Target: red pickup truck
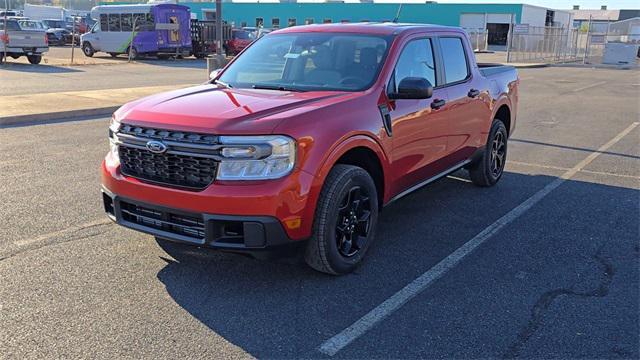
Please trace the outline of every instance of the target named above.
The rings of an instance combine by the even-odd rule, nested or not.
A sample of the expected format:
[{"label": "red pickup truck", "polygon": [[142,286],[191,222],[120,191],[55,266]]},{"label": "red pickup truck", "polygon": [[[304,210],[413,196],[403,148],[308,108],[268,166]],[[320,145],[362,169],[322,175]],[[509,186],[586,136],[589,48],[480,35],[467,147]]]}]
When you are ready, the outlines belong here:
[{"label": "red pickup truck", "polygon": [[473,184],[492,187],[501,178],[506,160],[508,136],[515,130],[519,79],[513,67],[477,64],[465,32],[459,28],[429,25],[386,23],[308,25],[278,30],[254,42],[222,70],[215,72],[207,84],[148,97],[124,105],[114,114],[109,129],[111,148],[102,165],[103,203],[108,216],[121,225],[154,235],[158,239],[261,256],[267,250],[300,244],[307,263],[316,270],[332,274],[350,273],[360,263],[374,239],[379,212],[384,206],[460,168],[468,169]]}]

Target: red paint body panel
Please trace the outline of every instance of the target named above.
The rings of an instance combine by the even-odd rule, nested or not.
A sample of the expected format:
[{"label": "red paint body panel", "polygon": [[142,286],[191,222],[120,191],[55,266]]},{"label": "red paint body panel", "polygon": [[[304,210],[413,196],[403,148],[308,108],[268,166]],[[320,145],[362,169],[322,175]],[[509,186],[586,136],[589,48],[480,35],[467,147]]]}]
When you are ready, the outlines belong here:
[{"label": "red paint body panel", "polygon": [[[518,79],[514,69],[485,77],[476,63],[466,35],[460,29],[437,26],[422,26],[395,24],[333,24],[294,27],[276,31],[266,36],[297,32],[344,32],[370,34],[385,34],[394,36],[387,58],[375,83],[368,90],[357,92],[323,91],[300,92],[224,88],[209,84],[165,93],[141,99],[123,106],[113,115],[123,123],[175,130],[224,135],[287,135],[297,141],[297,155],[295,168],[291,174],[277,180],[223,182],[215,181],[203,191],[190,191],[148,184],[120,174],[118,159],[108,154],[102,166],[102,185],[115,194],[149,203],[187,211],[227,215],[254,215],[275,217],[283,223],[289,219],[301,218],[301,226],[296,229],[285,229],[292,240],[305,239],[311,235],[316,204],[325,179],[333,165],[348,151],[357,147],[365,147],[376,155],[383,171],[383,203],[388,202],[403,191],[464,161],[485,145],[489,129],[499,107],[505,105],[510,109],[510,133],[515,127]],[[463,35],[471,73],[469,80],[456,85],[435,87],[432,99],[389,101],[385,91],[400,51],[408,40],[421,36]],[[382,103],[389,105],[393,134],[387,136],[378,106]],[[447,100],[444,107],[434,110],[429,106],[436,99]],[[480,90],[480,95],[474,98],[466,96],[471,88]]]}]

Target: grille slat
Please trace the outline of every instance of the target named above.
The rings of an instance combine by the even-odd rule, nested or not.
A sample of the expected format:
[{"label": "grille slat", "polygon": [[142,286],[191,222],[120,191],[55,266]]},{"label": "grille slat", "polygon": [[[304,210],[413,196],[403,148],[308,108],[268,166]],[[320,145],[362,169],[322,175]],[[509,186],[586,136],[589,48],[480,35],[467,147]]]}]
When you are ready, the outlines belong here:
[{"label": "grille slat", "polygon": [[200,240],[205,239],[205,228],[204,221],[201,217],[182,215],[154,210],[138,205],[122,201],[120,204],[122,216],[127,221],[151,228],[166,231]]},{"label": "grille slat", "polygon": [[121,171],[124,175],[152,182],[192,189],[203,189],[212,183],[216,173],[218,162],[212,157],[213,153],[192,152],[183,152],[179,154],[168,152],[158,154],[141,147],[138,143],[150,140],[167,141],[201,145],[217,145],[218,137],[213,135],[180,132],[161,129],[157,129],[126,125],[122,125],[117,135],[125,134],[131,136],[135,136],[136,144],[127,144],[127,137],[123,137],[124,141],[120,142],[118,149],[121,166]]}]

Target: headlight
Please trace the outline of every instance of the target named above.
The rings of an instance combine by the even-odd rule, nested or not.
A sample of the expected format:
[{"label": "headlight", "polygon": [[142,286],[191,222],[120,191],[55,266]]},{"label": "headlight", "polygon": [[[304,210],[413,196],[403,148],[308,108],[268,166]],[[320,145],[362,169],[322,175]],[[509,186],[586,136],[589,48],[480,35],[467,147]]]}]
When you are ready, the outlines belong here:
[{"label": "headlight", "polygon": [[120,122],[115,119],[116,118],[112,116],[109,127],[109,134],[110,150],[112,154],[116,157],[118,157],[118,147],[116,143],[115,144],[116,135],[115,135],[119,129],[120,125]]},{"label": "headlight", "polygon": [[296,149],[295,140],[285,136],[221,136],[220,141],[223,146],[220,152],[222,159],[218,167],[217,180],[259,180],[280,178],[290,173],[295,164],[295,155]]},{"label": "headlight", "polygon": [[110,133],[110,137],[112,136],[111,132],[116,133],[119,129],[121,123],[114,117],[116,116],[112,116],[109,127]]}]

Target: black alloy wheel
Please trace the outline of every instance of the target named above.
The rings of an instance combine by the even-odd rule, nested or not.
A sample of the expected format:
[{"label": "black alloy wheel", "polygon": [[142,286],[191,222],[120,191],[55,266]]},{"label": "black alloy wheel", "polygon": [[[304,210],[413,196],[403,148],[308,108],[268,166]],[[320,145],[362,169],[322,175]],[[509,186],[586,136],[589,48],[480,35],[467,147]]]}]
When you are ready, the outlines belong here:
[{"label": "black alloy wheel", "polygon": [[504,136],[502,132],[497,132],[492,143],[491,152],[491,169],[492,175],[496,178],[500,177],[504,169],[505,164],[506,150],[506,142]]},{"label": "black alloy wheel", "polygon": [[370,227],[371,204],[370,197],[362,187],[358,186],[353,186],[343,198],[340,206],[338,210],[338,218],[336,224],[336,238],[338,250],[341,255],[347,257],[351,257],[357,254],[363,247],[368,236]]}]

